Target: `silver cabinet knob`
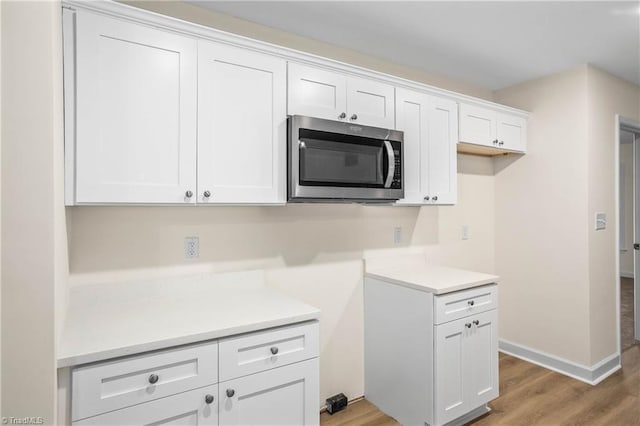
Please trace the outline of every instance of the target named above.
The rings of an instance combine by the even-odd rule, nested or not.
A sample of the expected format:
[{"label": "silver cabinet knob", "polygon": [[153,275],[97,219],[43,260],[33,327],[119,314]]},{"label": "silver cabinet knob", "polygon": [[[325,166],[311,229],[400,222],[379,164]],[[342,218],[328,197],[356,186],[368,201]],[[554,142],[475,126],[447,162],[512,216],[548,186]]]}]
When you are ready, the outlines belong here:
[{"label": "silver cabinet knob", "polygon": [[357,120],[357,118],[358,118],[356,114],[354,114],[349,118],[352,120]]},{"label": "silver cabinet knob", "polygon": [[433,198],[433,201],[437,201],[438,199],[437,195],[436,197],[435,195]]},{"label": "silver cabinet knob", "polygon": [[338,116],[339,119],[343,119],[346,118],[346,114],[347,113],[343,112]]},{"label": "silver cabinet knob", "polygon": [[209,198],[211,196],[211,192],[207,190],[203,193],[204,198]]},{"label": "silver cabinet knob", "polygon": [[270,348],[271,353],[274,355],[278,354],[279,350],[277,346],[276,348],[275,346]]},{"label": "silver cabinet knob", "polygon": [[474,320],[473,323],[474,324],[477,326],[479,325],[479,320]]},{"label": "silver cabinet knob", "polygon": [[504,141],[500,141],[499,144],[500,146],[504,145]]},{"label": "silver cabinet knob", "polygon": [[471,301],[468,301],[468,305],[473,306],[475,302],[473,300],[469,300]]},{"label": "silver cabinet knob", "polygon": [[494,146],[496,144],[498,144],[498,140],[496,139],[494,140],[493,141]]},{"label": "silver cabinet knob", "polygon": [[471,323],[467,323],[466,322],[465,327],[470,328],[471,328],[472,324]]},{"label": "silver cabinet knob", "polygon": [[430,197],[429,196],[425,196],[424,199],[425,201],[429,201],[430,199]]},{"label": "silver cabinet knob", "polygon": [[214,396],[209,394],[208,393],[205,397],[205,403],[207,404],[211,404],[214,400]]},{"label": "silver cabinet knob", "polygon": [[150,384],[154,384],[158,382],[159,378],[160,377],[156,374],[151,374],[148,379],[148,381]]},{"label": "silver cabinet knob", "polygon": [[193,192],[191,190],[187,190],[185,193],[185,197],[187,198],[191,198],[193,196]]},{"label": "silver cabinet knob", "polygon": [[235,395],[235,390],[233,389],[227,389],[226,392],[227,397],[231,398],[232,397]]}]

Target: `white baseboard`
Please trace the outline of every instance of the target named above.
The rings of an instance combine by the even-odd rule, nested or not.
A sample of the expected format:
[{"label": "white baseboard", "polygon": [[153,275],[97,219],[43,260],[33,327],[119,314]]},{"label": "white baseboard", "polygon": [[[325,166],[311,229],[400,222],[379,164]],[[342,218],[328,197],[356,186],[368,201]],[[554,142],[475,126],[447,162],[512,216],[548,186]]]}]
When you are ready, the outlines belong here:
[{"label": "white baseboard", "polygon": [[621,277],[628,278],[634,278],[634,271],[628,272],[621,271],[620,274]]},{"label": "white baseboard", "polygon": [[501,339],[499,342],[499,350],[502,352],[541,366],[592,385],[597,384],[621,368],[621,361],[620,354],[616,353],[604,359],[590,367],[581,365],[559,357]]}]

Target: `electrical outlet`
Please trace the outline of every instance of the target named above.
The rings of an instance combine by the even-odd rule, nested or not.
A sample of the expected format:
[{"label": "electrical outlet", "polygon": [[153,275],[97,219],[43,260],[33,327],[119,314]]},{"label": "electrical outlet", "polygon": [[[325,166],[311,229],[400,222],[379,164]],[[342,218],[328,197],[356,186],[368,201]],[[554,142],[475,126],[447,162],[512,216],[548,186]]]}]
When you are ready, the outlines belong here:
[{"label": "electrical outlet", "polygon": [[400,245],[402,242],[402,227],[395,227],[394,230],[394,244],[396,245]]},{"label": "electrical outlet", "polygon": [[184,255],[186,259],[193,259],[199,257],[199,237],[186,237],[184,244]]},{"label": "electrical outlet", "polygon": [[607,222],[605,213],[596,213],[595,218],[595,230],[602,230],[606,229],[606,224]]},{"label": "electrical outlet", "polygon": [[467,225],[462,225],[461,230],[461,238],[462,240],[466,240],[470,239],[469,228],[469,226]]}]

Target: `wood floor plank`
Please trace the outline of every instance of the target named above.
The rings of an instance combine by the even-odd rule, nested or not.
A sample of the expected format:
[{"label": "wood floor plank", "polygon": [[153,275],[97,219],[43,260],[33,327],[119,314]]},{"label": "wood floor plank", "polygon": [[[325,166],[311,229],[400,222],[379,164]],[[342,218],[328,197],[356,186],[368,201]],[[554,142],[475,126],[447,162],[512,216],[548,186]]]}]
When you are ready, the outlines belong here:
[{"label": "wood floor plank", "polygon": [[[623,352],[621,369],[596,386],[593,386],[508,355],[500,354],[500,397],[490,403],[492,412],[472,422],[474,426],[498,425],[511,426],[524,426],[528,425],[545,426],[565,425],[570,426],[640,426],[640,344],[636,344]],[[397,426],[398,422],[381,412],[370,402],[363,400],[350,405],[343,411],[332,416],[325,413],[321,415],[321,424],[325,426],[354,425]]]}]

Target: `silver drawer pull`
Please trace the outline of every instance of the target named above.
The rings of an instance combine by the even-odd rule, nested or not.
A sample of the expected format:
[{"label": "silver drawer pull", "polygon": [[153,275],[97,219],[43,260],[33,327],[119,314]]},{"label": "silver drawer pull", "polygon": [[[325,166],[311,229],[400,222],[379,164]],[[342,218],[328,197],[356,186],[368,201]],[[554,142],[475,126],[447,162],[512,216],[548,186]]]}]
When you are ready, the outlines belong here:
[{"label": "silver drawer pull", "polygon": [[232,397],[235,395],[235,390],[233,389],[227,389],[226,392],[227,397],[231,398]]},{"label": "silver drawer pull", "polygon": [[276,348],[275,346],[270,348],[270,352],[274,355],[278,354],[279,350],[277,346]]},{"label": "silver drawer pull", "polygon": [[468,305],[470,306],[474,306],[474,302],[475,301],[471,300],[469,302],[468,300]]},{"label": "silver drawer pull", "polygon": [[471,323],[467,323],[466,322],[465,327],[470,328],[471,328],[472,324]]},{"label": "silver drawer pull", "polygon": [[479,324],[479,320],[474,320],[473,323],[474,325],[478,326]]},{"label": "silver drawer pull", "polygon": [[205,402],[206,404],[210,404],[213,403],[214,399],[214,396],[209,394],[208,393],[205,397]]},{"label": "silver drawer pull", "polygon": [[150,384],[154,384],[158,382],[159,378],[160,377],[156,374],[151,374],[148,379],[148,381]]}]

